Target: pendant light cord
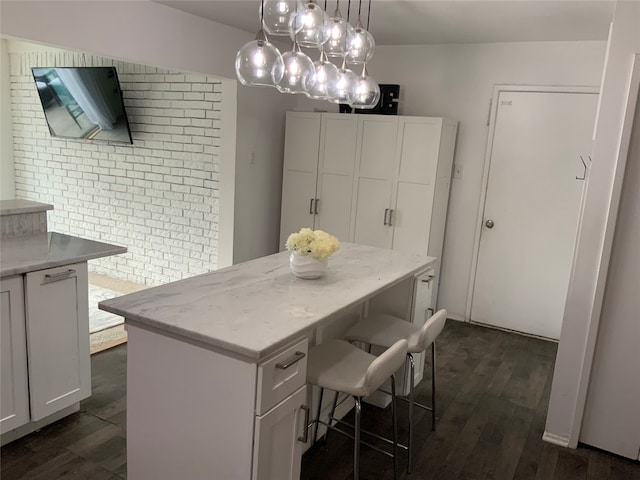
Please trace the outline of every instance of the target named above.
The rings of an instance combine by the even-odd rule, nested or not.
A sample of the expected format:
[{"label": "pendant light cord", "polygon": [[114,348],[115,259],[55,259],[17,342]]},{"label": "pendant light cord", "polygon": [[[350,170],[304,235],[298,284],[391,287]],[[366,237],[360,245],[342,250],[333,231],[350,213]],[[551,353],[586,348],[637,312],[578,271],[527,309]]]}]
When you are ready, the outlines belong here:
[{"label": "pendant light cord", "polygon": [[264,0],[261,0],[261,29],[265,28],[264,27]]},{"label": "pendant light cord", "polygon": [[361,10],[362,0],[359,0],[358,16],[359,20],[361,16]]},{"label": "pendant light cord", "polygon": [[351,0],[348,0],[348,7],[347,18],[347,22],[349,22],[350,16],[350,8]]},{"label": "pendant light cord", "polygon": [[369,28],[370,22],[371,5],[371,1],[373,0],[369,0],[369,6],[367,20],[367,30],[370,34],[370,26]]}]

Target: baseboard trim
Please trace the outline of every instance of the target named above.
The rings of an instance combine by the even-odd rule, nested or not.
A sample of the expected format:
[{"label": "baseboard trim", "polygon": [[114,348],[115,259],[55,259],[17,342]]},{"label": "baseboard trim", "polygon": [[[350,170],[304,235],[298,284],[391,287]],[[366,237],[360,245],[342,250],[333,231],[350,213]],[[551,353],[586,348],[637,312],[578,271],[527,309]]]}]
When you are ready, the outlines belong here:
[{"label": "baseboard trim", "polygon": [[568,448],[570,443],[568,438],[564,437],[554,434],[545,431],[542,437],[542,440],[548,443],[556,445],[562,447]]}]

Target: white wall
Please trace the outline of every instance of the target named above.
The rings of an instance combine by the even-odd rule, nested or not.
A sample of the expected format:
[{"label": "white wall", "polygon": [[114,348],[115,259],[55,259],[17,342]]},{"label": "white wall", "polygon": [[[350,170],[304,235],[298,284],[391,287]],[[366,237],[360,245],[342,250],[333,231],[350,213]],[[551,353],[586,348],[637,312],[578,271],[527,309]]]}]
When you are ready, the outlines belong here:
[{"label": "white wall", "polygon": [[11,102],[9,70],[9,59],[6,39],[0,39],[0,200],[15,199],[14,167],[13,152],[12,119],[10,106]]},{"label": "white wall", "polygon": [[[235,82],[234,63],[237,50],[245,43],[255,38],[254,34],[203,19],[147,0],[74,2],[56,1],[13,1],[3,0],[0,21],[0,34],[12,37],[157,67],[220,76]],[[219,265],[231,264],[231,258],[246,259],[252,256],[251,251],[233,247],[234,232],[230,225],[245,222],[251,229],[250,236],[276,248],[278,238],[266,225],[279,224],[279,209],[269,208],[260,210],[261,220],[253,222],[244,218],[246,211],[235,212],[235,193],[236,183],[244,192],[280,190],[281,178],[273,175],[256,175],[253,170],[246,171],[240,170],[235,178],[225,178],[223,174],[235,174],[236,137],[239,146],[247,139],[258,138],[254,149],[262,152],[264,165],[272,166],[276,170],[281,169],[282,155],[266,139],[280,136],[285,121],[285,113],[292,105],[291,100],[282,96],[277,101],[271,96],[254,95],[249,89],[239,87],[237,93],[239,103],[252,98],[252,114],[257,112],[269,121],[261,123],[258,133],[253,127],[252,119],[238,114],[235,132],[223,132],[221,148],[221,182],[220,215],[226,227],[219,232]],[[236,105],[223,98],[223,107],[227,112]],[[231,130],[227,123],[224,128]]]},{"label": "white wall", "polygon": [[[9,41],[16,197],[55,205],[48,217],[50,230],[125,246],[128,253],[95,260],[89,265],[92,271],[146,285],[157,285],[214,270],[217,264],[219,183],[219,161],[221,85],[220,79],[123,62],[20,42]],[[31,71],[31,67],[106,66],[116,66],[134,145],[122,145],[55,138],[50,135]]]},{"label": "white wall", "polygon": [[[447,116],[459,121],[455,163],[463,166],[463,177],[452,181],[445,239],[439,305],[447,308],[450,316],[461,319],[466,313],[467,290],[472,262],[474,238],[488,131],[489,102],[496,84],[537,85],[598,86],[601,80],[606,42],[592,41],[588,42],[541,42],[463,45],[403,46],[378,46],[369,69],[372,76],[380,83],[400,84],[400,115]],[[298,109],[331,108],[330,104],[300,100]]]},{"label": "white wall", "polygon": [[[586,187],[583,212],[565,310],[555,368],[544,439],[562,445],[576,447],[579,437],[601,314],[625,165],[627,157],[628,137],[622,143],[622,133],[627,107],[634,54],[640,53],[640,2],[620,1],[616,6],[607,59],[601,90],[600,101],[593,151],[593,162]],[[610,392],[611,395],[624,395],[626,392]]]},{"label": "white wall", "polygon": [[[640,445],[640,379],[638,375],[640,368],[640,297],[637,292],[640,281],[640,257],[638,253],[640,242],[640,102],[636,102],[635,119],[622,190],[622,194],[611,257],[595,353],[580,436],[580,441],[633,459],[637,458]],[[640,56],[637,56],[637,73],[640,77]]]}]

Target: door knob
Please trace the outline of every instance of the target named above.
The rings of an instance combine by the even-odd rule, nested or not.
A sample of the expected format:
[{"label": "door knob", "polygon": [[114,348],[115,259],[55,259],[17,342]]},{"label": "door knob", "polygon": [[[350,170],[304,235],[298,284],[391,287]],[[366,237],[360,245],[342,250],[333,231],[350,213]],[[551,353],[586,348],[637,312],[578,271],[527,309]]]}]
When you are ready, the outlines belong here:
[{"label": "door knob", "polygon": [[494,227],[494,221],[490,219],[485,222],[486,227],[490,229]]}]

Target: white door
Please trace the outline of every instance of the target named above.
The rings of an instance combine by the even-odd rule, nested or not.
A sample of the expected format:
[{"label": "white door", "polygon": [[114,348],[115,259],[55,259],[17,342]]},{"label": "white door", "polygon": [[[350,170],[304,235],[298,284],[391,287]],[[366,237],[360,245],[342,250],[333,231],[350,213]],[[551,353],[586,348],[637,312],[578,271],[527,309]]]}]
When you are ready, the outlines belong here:
[{"label": "white door", "polygon": [[37,421],[90,396],[91,392],[91,379],[89,343],[88,296],[87,264],[83,263],[33,272],[26,274],[25,297],[28,353],[29,363],[29,390],[32,420]]},{"label": "white door", "polygon": [[597,102],[597,94],[550,92],[518,92],[500,91],[497,100],[497,108],[481,234],[470,320],[555,339],[559,337],[571,268],[584,180],[576,179],[586,173],[579,156],[588,161]]},{"label": "white door", "polygon": [[0,352],[0,364],[1,370],[0,383],[0,433],[5,433],[27,423],[29,419],[28,379],[24,305],[23,276],[0,279],[0,321],[1,325],[0,338],[1,345]]},{"label": "white door", "polygon": [[392,187],[394,178],[395,154],[398,119],[393,117],[374,115],[360,115],[358,164],[357,169],[354,195],[355,199],[355,217],[353,237],[355,243],[387,248],[391,248],[392,228],[389,224],[389,215],[391,208]]},{"label": "white door", "polygon": [[318,168],[317,193],[314,208],[316,214],[315,228],[324,230],[344,241],[348,241],[350,237],[351,209],[357,140],[358,119],[356,115],[333,114],[322,114],[320,154]]},{"label": "white door", "polygon": [[390,215],[393,233],[392,246],[394,250],[407,253],[426,253],[429,242],[434,192],[442,127],[442,120],[437,118],[403,117],[399,119],[398,138],[396,149],[396,176],[393,189],[392,211]]},{"label": "white door", "polygon": [[320,115],[315,113],[287,112],[283,175],[283,184],[280,233],[280,250],[284,250],[285,241],[291,233],[299,231],[303,227],[314,228],[314,205],[315,201],[320,135]]},{"label": "white door", "polygon": [[309,437],[303,433],[307,427],[308,415],[304,415],[302,407],[306,408],[307,388],[303,387],[263,415],[256,417],[254,445],[253,480],[297,480],[300,476],[302,449],[303,444],[301,440],[305,440]]}]

